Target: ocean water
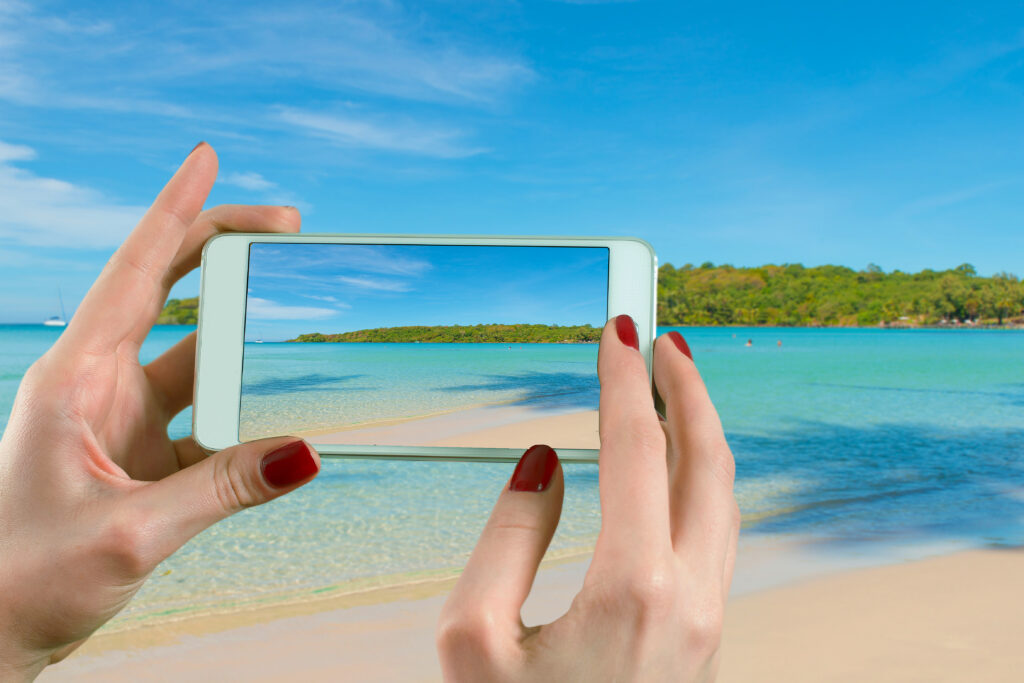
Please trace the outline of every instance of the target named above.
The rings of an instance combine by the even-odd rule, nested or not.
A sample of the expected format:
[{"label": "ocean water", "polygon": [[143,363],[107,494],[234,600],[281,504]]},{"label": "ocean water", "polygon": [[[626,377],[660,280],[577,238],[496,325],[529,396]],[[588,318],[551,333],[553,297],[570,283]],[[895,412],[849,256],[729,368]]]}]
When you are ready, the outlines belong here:
[{"label": "ocean water", "polygon": [[[744,517],[745,535],[798,534],[830,543],[871,544],[1018,545],[1024,537],[1024,331],[851,330],[683,328],[718,410],[737,461],[737,495]],[[327,460],[320,476],[305,488],[267,505],[244,512],[201,534],[160,566],[132,604],[108,628],[124,628],[145,619],[296,594],[406,580],[463,564],[512,466],[507,464],[424,463]],[[561,553],[593,543],[600,525],[596,465],[566,467],[566,504],[552,548]],[[22,372],[60,333],[38,326],[0,326],[0,419],[4,425]],[[190,331],[186,328],[157,327],[142,351],[150,359]],[[493,398],[491,383],[468,379],[461,390]],[[173,437],[189,433],[188,410],[171,423]],[[520,376],[522,372],[490,366],[484,374]],[[584,385],[566,395],[588,395]],[[454,368],[443,381],[456,381]]]},{"label": "ocean water", "polygon": [[246,343],[244,353],[240,432],[241,440],[291,433],[335,429],[376,421],[423,416],[479,405],[508,404],[530,406],[551,413],[598,408],[599,387],[595,370],[598,348],[597,344],[488,344],[420,343]]}]

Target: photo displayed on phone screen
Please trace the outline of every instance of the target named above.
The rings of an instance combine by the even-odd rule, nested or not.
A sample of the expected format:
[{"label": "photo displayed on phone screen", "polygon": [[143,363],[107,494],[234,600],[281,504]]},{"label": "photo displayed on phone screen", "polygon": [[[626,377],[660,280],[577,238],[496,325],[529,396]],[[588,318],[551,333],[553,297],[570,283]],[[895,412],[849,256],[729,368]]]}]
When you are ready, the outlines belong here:
[{"label": "photo displayed on phone screen", "polygon": [[496,448],[525,448],[538,442],[558,448],[598,448],[597,419],[599,388],[596,370],[598,343],[607,314],[609,251],[602,247],[581,247],[255,243],[250,246],[239,433],[241,442],[273,435],[300,435],[316,444]]}]

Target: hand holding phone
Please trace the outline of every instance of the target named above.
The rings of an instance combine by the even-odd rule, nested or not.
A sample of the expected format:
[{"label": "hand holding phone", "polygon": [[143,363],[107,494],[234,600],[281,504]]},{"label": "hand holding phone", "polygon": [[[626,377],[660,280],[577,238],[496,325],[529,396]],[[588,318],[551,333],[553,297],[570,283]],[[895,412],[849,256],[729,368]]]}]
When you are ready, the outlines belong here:
[{"label": "hand holding phone", "polygon": [[147,365],[139,364],[139,347],[153,325],[173,283],[198,266],[202,245],[217,231],[298,231],[299,212],[285,207],[222,206],[201,210],[217,173],[217,158],[209,144],[194,149],[120,248],[115,252],[53,347],[28,369],[19,387],[11,417],[0,441],[0,632],[0,680],[31,680],[47,665],[65,657],[128,603],[156,566],[198,532],[237,511],[276,498],[311,480],[320,465],[316,453],[300,440],[272,439],[241,445],[207,457],[191,439],[169,440],[167,423],[191,402],[196,336],[190,335]]},{"label": "hand holding phone", "polygon": [[606,319],[622,313],[635,319],[640,354],[649,367],[654,325],[656,258],[646,242],[621,238],[512,238],[449,236],[321,235],[225,235],[211,241],[204,252],[194,433],[200,444],[212,450],[271,435],[292,434],[306,438],[325,455],[515,461],[524,448],[537,440],[552,443],[566,460],[597,460],[597,342]]},{"label": "hand holding phone", "polygon": [[733,573],[741,517],[733,493],[734,461],[717,416],[684,338],[674,331],[657,339],[655,380],[667,408],[664,422],[655,411],[643,361],[634,346],[629,324],[617,317],[604,331],[600,353],[602,445],[600,462],[601,530],[582,587],[565,614],[549,624],[525,626],[521,612],[559,520],[565,483],[554,450],[541,445],[526,451],[500,496],[465,569],[443,607],[436,638],[445,681],[713,681],[717,672],[725,602]]}]

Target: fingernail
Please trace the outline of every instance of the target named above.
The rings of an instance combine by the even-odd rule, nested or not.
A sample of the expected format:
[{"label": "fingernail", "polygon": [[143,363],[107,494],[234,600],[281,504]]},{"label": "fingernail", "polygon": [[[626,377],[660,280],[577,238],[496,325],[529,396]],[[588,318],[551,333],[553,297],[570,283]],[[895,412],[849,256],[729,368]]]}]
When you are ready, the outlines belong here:
[{"label": "fingernail", "polygon": [[683,336],[678,331],[670,331],[668,336],[679,350],[691,360],[693,360],[693,356],[689,347]]},{"label": "fingernail", "polygon": [[283,445],[265,454],[261,462],[261,472],[264,479],[271,486],[277,488],[284,488],[310,478],[318,472],[318,466],[309,446],[302,440],[297,440]]},{"label": "fingernail", "polygon": [[509,490],[514,491],[521,491],[540,492],[546,490],[557,467],[558,459],[554,450],[545,445],[535,445],[528,449],[520,459],[510,481]]},{"label": "fingernail", "polygon": [[623,314],[616,317],[616,331],[621,342],[626,345],[638,350],[639,348],[639,342],[637,328],[632,318],[627,314]]},{"label": "fingernail", "polygon": [[205,144],[206,144],[205,141],[201,141],[190,151],[189,156],[193,153],[200,147]]}]

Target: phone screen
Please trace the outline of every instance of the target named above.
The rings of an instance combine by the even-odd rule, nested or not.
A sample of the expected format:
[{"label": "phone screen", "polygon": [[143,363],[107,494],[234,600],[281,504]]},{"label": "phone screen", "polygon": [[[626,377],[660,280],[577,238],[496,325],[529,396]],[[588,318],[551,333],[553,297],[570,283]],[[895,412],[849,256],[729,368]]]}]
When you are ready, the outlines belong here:
[{"label": "phone screen", "polygon": [[301,435],[313,444],[517,448],[543,442],[556,448],[598,448],[597,419],[599,388],[596,370],[598,342],[608,311],[609,249],[600,247],[257,243],[250,244],[248,271],[239,431],[239,441],[278,435]]}]

